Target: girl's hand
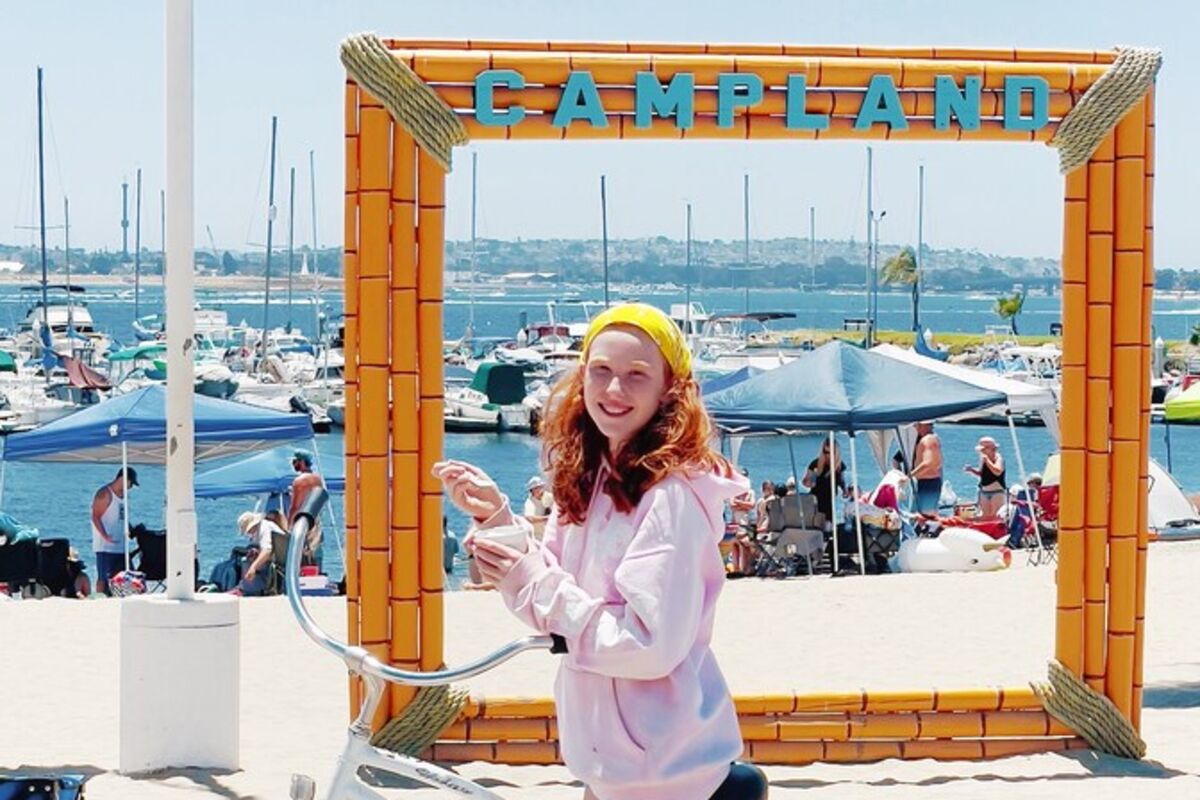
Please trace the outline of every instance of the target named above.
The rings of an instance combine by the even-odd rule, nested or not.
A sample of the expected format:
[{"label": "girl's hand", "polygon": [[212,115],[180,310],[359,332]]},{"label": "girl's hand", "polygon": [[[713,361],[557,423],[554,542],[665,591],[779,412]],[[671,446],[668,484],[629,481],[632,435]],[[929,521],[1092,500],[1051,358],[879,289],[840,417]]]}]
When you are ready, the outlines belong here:
[{"label": "girl's hand", "polygon": [[[500,513],[506,506],[506,499],[495,484],[486,473],[474,466],[465,462],[450,460],[436,463],[432,470],[433,475],[442,481],[445,490],[452,503],[464,513],[479,521],[483,521],[506,515]],[[508,519],[494,521],[499,524],[507,524],[511,522],[511,513]]]},{"label": "girl's hand", "polygon": [[490,540],[485,537],[480,537],[475,539],[473,544],[476,564],[484,580],[498,585],[508,574],[519,560],[525,555],[521,552],[504,544]]}]

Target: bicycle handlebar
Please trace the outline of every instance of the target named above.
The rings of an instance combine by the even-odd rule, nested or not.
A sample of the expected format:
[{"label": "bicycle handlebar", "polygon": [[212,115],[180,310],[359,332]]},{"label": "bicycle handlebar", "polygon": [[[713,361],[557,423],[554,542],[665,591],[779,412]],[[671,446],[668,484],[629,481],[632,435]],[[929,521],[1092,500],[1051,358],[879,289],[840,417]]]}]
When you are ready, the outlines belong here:
[{"label": "bicycle handlebar", "polygon": [[566,653],[566,641],[559,635],[529,636],[510,643],[488,655],[459,667],[427,672],[401,670],[382,663],[363,648],[336,640],[318,625],[305,606],[300,588],[299,577],[303,548],[312,524],[319,516],[329,496],[324,489],[316,489],[307,497],[290,529],[285,575],[285,584],[290,607],[302,629],[314,642],[343,660],[352,671],[393,682],[417,686],[432,686],[448,684],[480,674],[527,650],[548,649],[553,653]]}]

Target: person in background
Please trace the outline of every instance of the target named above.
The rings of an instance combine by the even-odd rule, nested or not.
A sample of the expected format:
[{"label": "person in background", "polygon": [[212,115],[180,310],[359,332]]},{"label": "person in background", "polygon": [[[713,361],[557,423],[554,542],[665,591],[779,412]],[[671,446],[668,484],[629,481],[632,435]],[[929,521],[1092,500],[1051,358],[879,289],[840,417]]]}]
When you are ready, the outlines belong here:
[{"label": "person in background", "polygon": [[965,466],[964,471],[978,477],[978,497],[977,501],[981,518],[995,518],[1005,502],[1007,489],[1004,460],[998,449],[997,443],[991,436],[982,436],[975,449],[981,459],[978,466]]},{"label": "person in background", "polygon": [[[741,577],[753,574],[755,551],[751,538],[754,531],[754,523],[750,516],[760,506],[756,502],[752,488],[746,491],[730,500],[730,519],[734,537],[731,551],[732,571],[727,574],[728,578]],[[765,481],[763,485],[764,491],[771,482]],[[746,476],[747,472],[744,468],[741,473]]]},{"label": "person in background", "polygon": [[827,526],[833,521],[834,483],[843,496],[848,496],[849,492],[845,478],[845,465],[841,459],[839,447],[834,443],[831,452],[830,439],[825,437],[819,455],[809,463],[803,479],[803,485],[816,497],[818,510],[822,515]]},{"label": "person in background", "polygon": [[785,483],[786,495],[792,495],[797,494],[798,488],[796,476],[792,475],[787,478]]},{"label": "person in background", "polygon": [[525,518],[533,525],[534,534],[538,541],[542,539],[545,526],[553,507],[553,497],[546,491],[544,479],[539,475],[534,475],[527,483],[527,495],[523,508]]},{"label": "person in background", "polygon": [[274,518],[248,510],[238,517],[238,531],[250,540],[248,551],[243,562],[244,566],[242,578],[238,585],[231,593],[247,596],[260,596],[266,594],[269,582],[272,554],[272,534],[277,533],[283,534],[284,530],[272,519],[280,519],[276,512]]},{"label": "person in background", "polygon": [[[304,449],[296,449],[293,454],[292,465],[297,474],[291,485],[291,498],[286,528],[294,524],[298,511],[304,504],[308,497],[315,489],[324,487],[324,481],[320,474],[313,470],[314,458],[312,453]],[[323,545],[320,519],[315,519],[309,532],[305,548],[306,553],[317,566],[319,571],[323,569]]]},{"label": "person in background", "polygon": [[914,452],[914,466],[909,476],[915,480],[916,512],[927,515],[936,515],[938,511],[943,483],[944,460],[938,435],[934,431],[933,422],[920,422],[915,426],[918,436]]},{"label": "person in background", "polygon": [[93,498],[91,514],[92,542],[97,564],[96,592],[111,596],[110,578],[124,569],[125,537],[125,514],[126,490],[139,485],[136,470],[130,466],[118,471],[115,478],[98,489]]}]

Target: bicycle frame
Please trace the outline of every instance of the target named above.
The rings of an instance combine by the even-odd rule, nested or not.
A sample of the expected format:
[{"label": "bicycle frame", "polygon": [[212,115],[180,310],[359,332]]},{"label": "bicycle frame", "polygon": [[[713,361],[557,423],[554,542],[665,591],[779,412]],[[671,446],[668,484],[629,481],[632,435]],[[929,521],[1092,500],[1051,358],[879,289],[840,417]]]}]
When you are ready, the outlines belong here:
[{"label": "bicycle frame", "polygon": [[[457,668],[428,672],[405,671],[383,664],[363,648],[337,641],[317,625],[305,606],[298,582],[303,547],[313,520],[317,519],[328,497],[324,490],[316,490],[309,496],[291,528],[285,578],[289,604],[303,631],[320,646],[342,659],[350,671],[363,677],[366,691],[361,710],[349,727],[346,747],[341,754],[327,797],[331,800],[386,800],[383,795],[364,783],[359,775],[360,768],[367,767],[417,781],[461,797],[502,800],[499,795],[446,769],[422,760],[378,748],[370,743],[372,719],[382,700],[387,681],[423,687],[442,685],[478,675],[528,650],[555,649],[557,645],[551,636],[529,636],[511,643],[484,657]],[[316,782],[308,776],[293,775],[291,791],[291,800],[314,800]]]}]

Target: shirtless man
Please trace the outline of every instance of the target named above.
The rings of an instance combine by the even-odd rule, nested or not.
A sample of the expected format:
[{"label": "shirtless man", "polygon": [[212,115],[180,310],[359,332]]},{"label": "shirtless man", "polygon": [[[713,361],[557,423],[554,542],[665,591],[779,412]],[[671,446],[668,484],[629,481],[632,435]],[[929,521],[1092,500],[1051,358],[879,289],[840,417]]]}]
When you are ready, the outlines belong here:
[{"label": "shirtless man", "polygon": [[[313,456],[308,450],[298,449],[293,452],[292,467],[298,473],[291,486],[291,499],[288,516],[289,527],[294,524],[298,510],[302,507],[309,495],[314,489],[324,487],[324,482],[320,474],[313,471]],[[321,568],[323,559],[321,528],[320,519],[313,521],[308,537],[306,550],[312,557],[319,568]]]},{"label": "shirtless man", "polygon": [[943,481],[943,456],[938,435],[933,433],[933,422],[922,422],[915,425],[918,436],[914,456],[914,466],[910,474],[916,484],[916,509],[919,513],[933,515],[937,513]]}]

